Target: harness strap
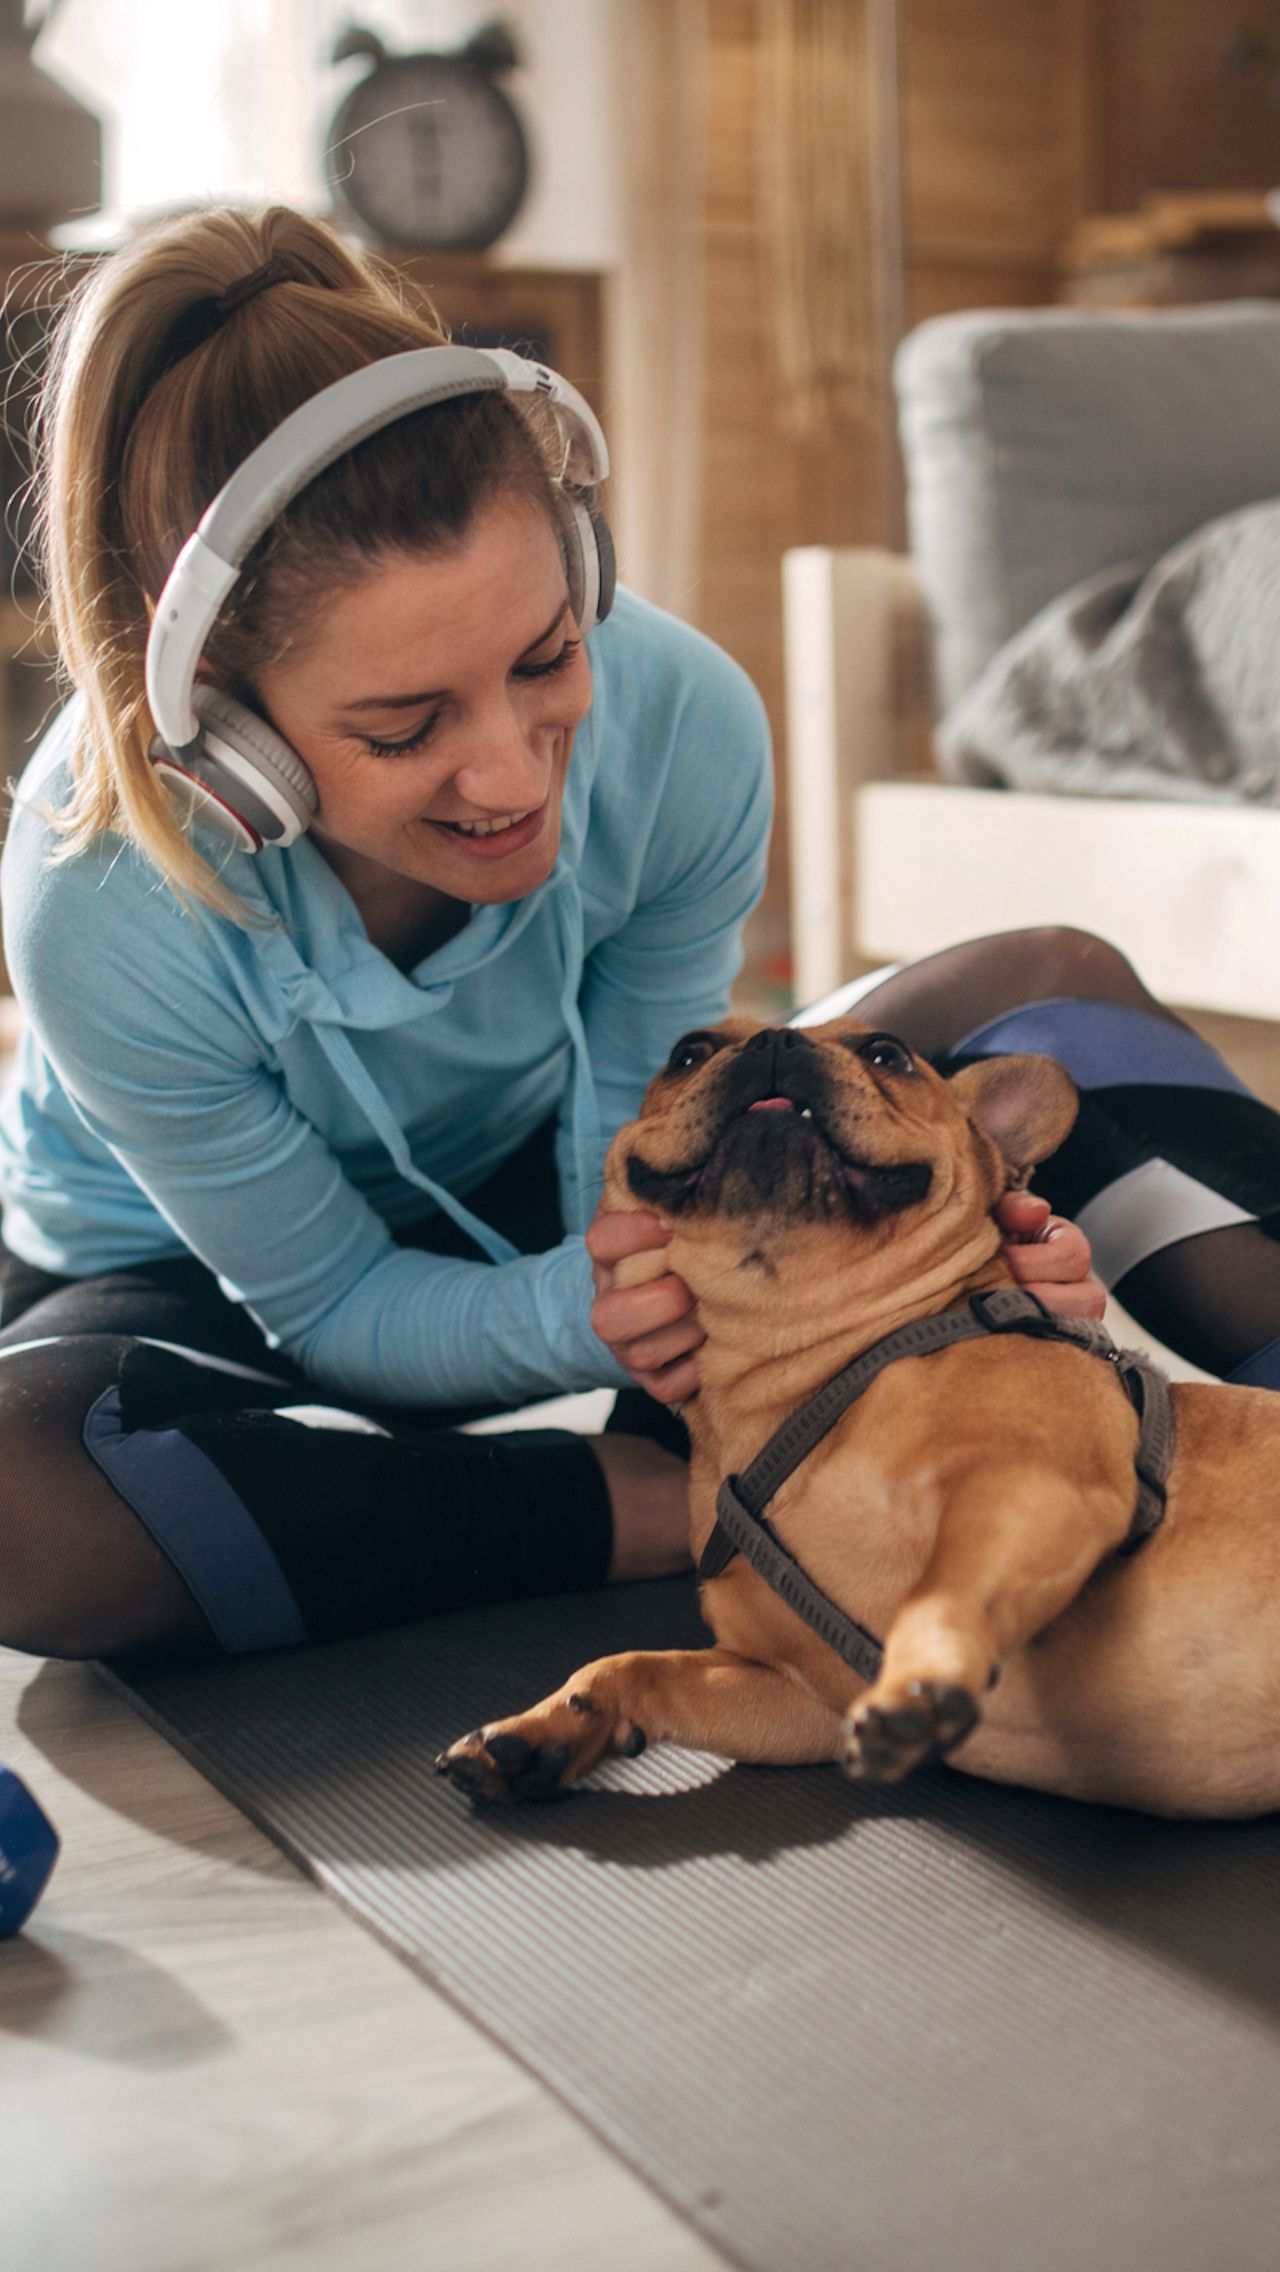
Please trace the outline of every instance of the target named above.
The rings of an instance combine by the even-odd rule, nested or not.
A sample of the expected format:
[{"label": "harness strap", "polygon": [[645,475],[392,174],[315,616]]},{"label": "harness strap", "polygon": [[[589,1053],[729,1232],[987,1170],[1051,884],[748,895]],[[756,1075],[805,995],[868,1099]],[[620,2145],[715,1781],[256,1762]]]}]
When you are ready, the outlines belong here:
[{"label": "harness strap", "polygon": [[994,1333],[1010,1332],[1067,1342],[1113,1366],[1139,1418],[1139,1442],[1135,1452],[1136,1504],[1129,1531],[1117,1551],[1128,1555],[1144,1544],[1163,1519],[1176,1428],[1168,1381],[1144,1356],[1119,1349],[1105,1329],[1088,1321],[1060,1317],[1023,1289],[1003,1288],[973,1295],[962,1303],[886,1335],[839,1372],[783,1423],[741,1475],[728,1476],[717,1495],[716,1522],[698,1565],[699,1581],[716,1577],[740,1551],[761,1576],[864,1681],[875,1680],[883,1657],[879,1641],[820,1589],[782,1543],[762,1513],[771,1498],[887,1366],[902,1357],[923,1356]]},{"label": "harness strap", "polygon": [[[717,1522],[697,1572],[699,1580],[716,1575],[738,1551],[774,1590],[869,1686],[878,1678],[883,1656],[882,1644],[863,1626],[844,1612],[807,1574],[760,1515],[747,1508],[739,1495],[742,1479],[731,1475],[720,1487],[716,1502]],[[718,1549],[714,1568],[706,1567],[712,1547]]]}]

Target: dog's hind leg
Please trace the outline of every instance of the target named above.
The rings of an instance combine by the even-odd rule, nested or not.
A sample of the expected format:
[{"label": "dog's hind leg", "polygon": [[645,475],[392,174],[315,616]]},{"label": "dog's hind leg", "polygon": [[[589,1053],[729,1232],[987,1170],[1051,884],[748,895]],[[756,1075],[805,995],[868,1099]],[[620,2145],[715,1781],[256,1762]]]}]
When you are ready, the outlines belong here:
[{"label": "dog's hind leg", "polygon": [[634,1756],[651,1743],[665,1740],[759,1764],[805,1764],[836,1759],[842,1750],[840,1717],[785,1675],[719,1647],[694,1650],[626,1653],[599,1660],[577,1673],[561,1690],[523,1714],[486,1724],[442,1753],[436,1767],[469,1796],[490,1800],[556,1797],[610,1755]]},{"label": "dog's hind leg", "polygon": [[948,1499],[929,1564],[889,1626],[880,1678],[856,1702],[845,1722],[845,1769],[860,1779],[895,1782],[924,1760],[953,1750],[977,1726],[981,1694],[997,1680],[1002,1659],[1029,1641],[1072,1602],[1104,1556],[1125,1537],[1131,1511],[1123,1494],[1104,1484],[1080,1485],[1032,1465],[989,1469],[970,1475]]}]

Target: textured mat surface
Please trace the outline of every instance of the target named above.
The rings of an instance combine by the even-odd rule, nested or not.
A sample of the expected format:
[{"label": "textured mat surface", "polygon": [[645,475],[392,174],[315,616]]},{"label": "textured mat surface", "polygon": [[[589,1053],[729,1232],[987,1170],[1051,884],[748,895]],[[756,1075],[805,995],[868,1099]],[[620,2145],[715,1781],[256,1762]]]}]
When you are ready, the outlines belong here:
[{"label": "textured mat surface", "polygon": [[1177,1825],[996,1788],[939,1769],[889,1797],[864,1794],[830,1770],[763,1770],[662,1750],[606,1770],[607,1786],[545,1809],[475,1814],[430,1770],[437,1749],[478,1722],[534,1700],[586,1659],[617,1647],[683,1645],[702,1638],[691,1587],[672,1583],[461,1615],[363,1640],[181,1672],[117,1668],[134,1702],[218,1785],[361,1919],[504,2043],[734,2261],[763,2272],[1272,2272],[1280,2258],[1280,1817],[1249,1825]]}]

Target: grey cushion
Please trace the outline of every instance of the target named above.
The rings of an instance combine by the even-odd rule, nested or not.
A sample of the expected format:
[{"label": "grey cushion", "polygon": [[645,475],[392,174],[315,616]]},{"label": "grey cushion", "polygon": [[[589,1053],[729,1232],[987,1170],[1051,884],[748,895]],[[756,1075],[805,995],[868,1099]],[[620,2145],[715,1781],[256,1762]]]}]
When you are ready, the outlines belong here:
[{"label": "grey cushion", "polygon": [[942,721],[936,740],[942,770],[965,783],[1045,792],[1280,804],[1280,500],[1273,499],[1215,520],[1150,565],[1103,571],[1049,604],[1002,648]]},{"label": "grey cushion", "polygon": [[943,707],[955,700],[1001,646],[1050,600],[1106,567],[1160,553],[1215,516],[1275,494],[1280,483],[1280,304],[1241,302],[1137,314],[1088,313],[1072,309],[974,312],[934,319],[913,332],[899,350],[896,371],[907,474],[911,542],[934,623],[936,686]]}]

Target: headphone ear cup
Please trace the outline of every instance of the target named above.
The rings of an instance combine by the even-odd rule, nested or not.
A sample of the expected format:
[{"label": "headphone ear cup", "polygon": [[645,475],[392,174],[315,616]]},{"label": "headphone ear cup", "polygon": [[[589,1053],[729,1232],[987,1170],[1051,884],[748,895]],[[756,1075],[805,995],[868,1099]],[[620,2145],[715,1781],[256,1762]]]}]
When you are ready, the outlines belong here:
[{"label": "headphone ear cup", "polygon": [[[172,765],[230,812],[231,821],[257,839],[257,847],[285,848],[305,832],[320,807],[313,779],[303,761],[266,720],[224,690],[200,681],[192,689],[192,705],[201,729],[196,747],[172,754]],[[205,805],[202,818],[217,820],[216,807]],[[239,839],[237,827],[229,826],[227,832]]]},{"label": "headphone ear cup", "polygon": [[572,613],[583,636],[607,617],[613,601],[616,582],[616,566],[612,535],[604,516],[590,492],[561,488],[558,493],[559,533]]},{"label": "headphone ear cup", "polygon": [[603,512],[593,498],[586,501],[584,508],[591,522],[598,562],[598,594],[594,621],[602,623],[610,613],[615,596],[617,575],[615,549],[610,526]]}]

